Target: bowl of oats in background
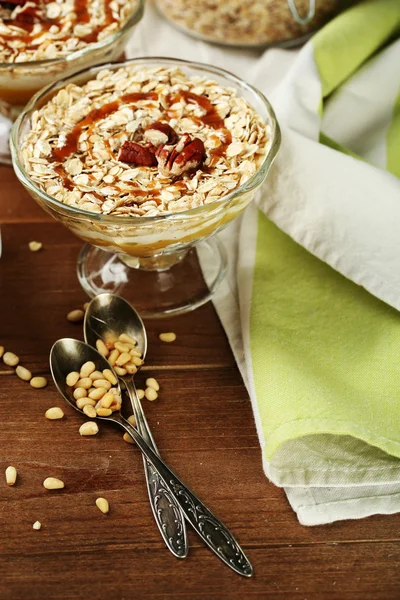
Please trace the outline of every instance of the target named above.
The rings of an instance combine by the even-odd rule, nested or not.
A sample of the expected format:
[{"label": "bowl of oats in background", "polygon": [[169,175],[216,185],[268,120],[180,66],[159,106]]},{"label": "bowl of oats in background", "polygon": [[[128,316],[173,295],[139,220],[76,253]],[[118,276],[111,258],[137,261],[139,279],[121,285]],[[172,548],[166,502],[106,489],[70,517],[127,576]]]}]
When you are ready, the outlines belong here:
[{"label": "bowl of oats in background", "polygon": [[321,27],[337,14],[358,0],[155,0],[160,13],[175,26],[187,33],[206,41],[226,45],[249,47],[266,47],[276,45],[290,47],[304,43],[312,33]]},{"label": "bowl of oats in background", "polygon": [[[91,68],[49,86],[34,97],[14,125],[11,136],[12,160],[17,177],[40,206],[86,242],[78,261],[78,279],[90,297],[105,291],[123,294],[145,316],[159,316],[191,310],[209,300],[225,274],[226,258],[216,233],[241,214],[265,180],[280,145],[280,132],[272,107],[261,93],[237,77],[223,70],[199,63],[161,58],[141,58]],[[212,263],[212,272],[207,282],[192,277],[199,257]]]},{"label": "bowl of oats in background", "polygon": [[142,17],[143,13],[144,0],[34,0],[0,0],[0,111],[8,117],[14,119],[34,94],[43,87],[84,68],[107,61],[113,61],[121,57],[132,30]]}]

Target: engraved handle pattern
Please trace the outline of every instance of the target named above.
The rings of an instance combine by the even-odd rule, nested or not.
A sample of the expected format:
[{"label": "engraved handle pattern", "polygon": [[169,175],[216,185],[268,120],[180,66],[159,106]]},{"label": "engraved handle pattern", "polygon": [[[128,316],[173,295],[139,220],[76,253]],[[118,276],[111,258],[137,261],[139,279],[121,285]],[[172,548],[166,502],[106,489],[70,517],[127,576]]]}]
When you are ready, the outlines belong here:
[{"label": "engraved handle pattern", "polygon": [[148,490],[155,519],[167,545],[176,556],[183,558],[187,556],[187,550],[186,529],[183,516],[180,507],[175,498],[168,489],[158,473],[147,459],[144,459],[146,462]]},{"label": "engraved handle pattern", "polygon": [[184,486],[177,480],[171,478],[169,482],[175,494],[180,501],[182,508],[191,524],[211,549],[227,564],[233,569],[239,573],[247,576],[251,576],[253,571],[251,564],[233,536],[220,520],[203,504],[199,500],[189,489]]},{"label": "engraved handle pattern", "polygon": [[248,577],[252,575],[253,571],[251,564],[236,540],[226,527],[174,473],[164,462],[149,446],[140,434],[126,420],[114,418],[131,436],[158,473],[159,478],[178,502],[185,516],[198,534],[216,555],[232,569],[239,574]]},{"label": "engraved handle pattern", "polygon": [[[144,456],[143,459],[147,486],[151,507],[155,520],[166,545],[171,552],[178,558],[186,558],[188,551],[188,546],[184,518],[179,505],[173,494],[169,491],[158,472]],[[152,436],[139,399],[136,392],[136,388],[133,380],[124,381],[132,406],[137,424],[138,431],[152,450],[158,454],[157,448]]]}]

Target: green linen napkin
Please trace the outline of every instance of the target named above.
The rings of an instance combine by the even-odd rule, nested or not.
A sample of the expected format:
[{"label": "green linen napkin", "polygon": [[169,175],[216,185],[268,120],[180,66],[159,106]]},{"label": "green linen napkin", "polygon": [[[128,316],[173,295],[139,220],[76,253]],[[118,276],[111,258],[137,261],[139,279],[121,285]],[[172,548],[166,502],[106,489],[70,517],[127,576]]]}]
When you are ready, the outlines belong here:
[{"label": "green linen napkin", "polygon": [[269,461],[281,444],[296,437],[321,433],[352,435],[400,458],[400,318],[399,313],[341,275],[299,246],[260,213],[258,217],[258,226],[250,327],[252,363],[255,389],[265,441],[264,454]]},{"label": "green linen napkin", "polygon": [[400,287],[400,183],[395,174],[400,175],[400,2],[396,0],[373,0],[354,7],[331,22],[304,47],[286,79],[271,98],[283,128],[283,147],[264,189],[258,205],[246,213],[240,232],[238,279],[246,377],[262,448],[265,473],[278,485],[283,486],[300,522],[310,525],[400,510],[400,351]]}]

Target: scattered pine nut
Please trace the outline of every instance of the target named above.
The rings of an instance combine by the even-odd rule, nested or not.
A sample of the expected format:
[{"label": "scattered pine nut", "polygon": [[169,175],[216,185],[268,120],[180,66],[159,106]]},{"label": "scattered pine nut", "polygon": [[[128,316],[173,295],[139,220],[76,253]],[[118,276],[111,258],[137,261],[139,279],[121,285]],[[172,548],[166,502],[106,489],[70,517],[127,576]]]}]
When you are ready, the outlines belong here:
[{"label": "scattered pine nut", "polygon": [[109,356],[108,357],[108,361],[112,367],[113,366],[114,366],[120,354],[118,350],[115,349],[111,351]]},{"label": "scattered pine nut", "polygon": [[93,399],[86,397],[82,398],[77,399],[76,404],[77,407],[81,410],[83,410],[86,406],[90,406],[94,407],[96,405],[96,401]]},{"label": "scattered pine nut", "polygon": [[119,341],[123,343],[126,343],[134,345],[134,346],[137,345],[137,341],[132,337],[125,333],[124,333],[119,336]]},{"label": "scattered pine nut", "polygon": [[105,388],[99,387],[101,388],[95,388],[94,391],[90,392],[89,393],[88,395],[90,399],[96,400],[96,401],[101,399],[106,394],[107,390]]},{"label": "scattered pine nut", "polygon": [[105,379],[109,381],[112,385],[116,385],[117,383],[117,379],[116,379],[114,374],[113,373],[110,369],[106,369],[104,370],[103,371],[103,375]]},{"label": "scattered pine nut", "polygon": [[121,367],[130,362],[131,362],[131,355],[127,352],[123,352],[118,358],[116,361],[116,365],[120,366]]},{"label": "scattered pine nut", "polygon": [[47,379],[45,377],[37,376],[35,377],[34,377],[30,380],[30,384],[33,388],[40,389],[46,387],[48,382],[47,383]]},{"label": "scattered pine nut", "polygon": [[43,245],[41,242],[34,241],[30,241],[28,245],[30,251],[32,252],[36,252],[42,249]]},{"label": "scattered pine nut", "polygon": [[104,376],[103,375],[101,372],[96,370],[90,376],[90,377],[93,382],[99,379],[103,379]]},{"label": "scattered pine nut", "polygon": [[114,344],[114,348],[117,349],[120,353],[124,353],[128,352],[128,354],[133,347],[132,344],[125,344],[121,342],[117,342]]},{"label": "scattered pine nut", "polygon": [[[97,415],[95,408],[91,405],[90,404],[86,404],[83,408],[83,410],[84,414],[90,418],[95,418]],[[77,404],[78,406],[78,403]]]},{"label": "scattered pine nut", "polygon": [[108,380],[104,379],[98,379],[93,382],[93,386],[96,388],[100,388],[101,387],[106,389],[106,391],[110,390],[111,386],[111,384]]},{"label": "scattered pine nut", "polygon": [[61,489],[65,487],[65,485],[63,481],[59,479],[51,477],[47,477],[43,482],[43,486],[48,490],[50,490]]},{"label": "scattered pine nut", "polygon": [[58,407],[52,407],[47,410],[45,414],[45,417],[50,420],[56,420],[61,419],[64,417],[64,413],[62,409]]},{"label": "scattered pine nut", "polygon": [[158,395],[156,390],[150,387],[147,387],[145,391],[145,396],[149,401],[153,401],[157,399]]},{"label": "scattered pine nut", "polygon": [[32,525],[34,526],[32,526],[34,530],[40,530],[41,528],[41,523],[38,521],[37,521]]},{"label": "scattered pine nut", "polygon": [[111,408],[106,408],[100,407],[96,409],[97,415],[103,417],[107,417],[111,415],[113,411],[112,410]]},{"label": "scattered pine nut", "polygon": [[159,391],[160,387],[156,379],[154,378],[150,378],[146,379],[146,386],[150,388],[152,388],[156,391]]},{"label": "scattered pine nut", "polygon": [[123,436],[123,440],[128,443],[132,444],[136,443],[134,441],[128,433],[124,433]]},{"label": "scattered pine nut", "polygon": [[109,353],[109,350],[103,341],[104,340],[98,339],[96,342],[96,347],[99,353],[103,355],[104,357],[108,357]]},{"label": "scattered pine nut", "polygon": [[74,390],[73,395],[75,400],[77,400],[87,397],[87,390],[83,388],[78,388]]},{"label": "scattered pine nut", "polygon": [[30,381],[31,377],[32,379],[32,374],[29,370],[24,367],[20,365],[19,364],[16,368],[16,373],[19,378],[25,381]]},{"label": "scattered pine nut", "polygon": [[87,390],[91,388],[93,382],[90,377],[86,377],[78,380],[78,381],[75,385],[76,388],[83,388]]},{"label": "scattered pine nut", "polygon": [[0,358],[2,358],[4,353],[4,346],[0,346]]},{"label": "scattered pine nut", "polygon": [[11,466],[9,466],[5,471],[6,481],[8,486],[12,486],[15,485],[17,477],[17,472],[15,467]]},{"label": "scattered pine nut", "polygon": [[81,436],[90,436],[95,435],[98,433],[99,429],[97,423],[92,421],[89,421],[82,424],[79,429],[79,432]]},{"label": "scattered pine nut", "polygon": [[89,378],[92,372],[93,373],[96,369],[96,367],[93,361],[87,361],[87,362],[83,364],[80,370],[80,378],[82,379]]},{"label": "scattered pine nut", "polygon": [[3,356],[3,362],[7,365],[13,367],[17,366],[19,362],[19,357],[15,354],[11,352],[5,352]]},{"label": "scattered pine nut", "polygon": [[125,368],[119,367],[115,367],[115,372],[120,376],[125,376],[127,372]]},{"label": "scattered pine nut", "polygon": [[130,351],[131,356],[135,356],[141,358],[142,355],[141,352],[139,352],[136,348],[132,348]]},{"label": "scattered pine nut", "polygon": [[46,387],[48,384],[48,382],[46,378],[42,376],[34,376],[30,381],[30,385],[35,388],[38,389],[40,389]]},{"label": "scattered pine nut", "polygon": [[[128,443],[133,444],[135,443],[131,436],[126,432],[123,436],[123,440]],[[130,415],[127,420],[132,426],[136,427],[136,420],[134,416],[135,415]]]},{"label": "scattered pine nut", "polygon": [[67,320],[70,322],[75,323],[79,323],[83,321],[84,317],[85,314],[83,310],[80,309],[76,309],[71,311],[67,314]]},{"label": "scattered pine nut", "polygon": [[140,401],[141,400],[144,398],[145,394],[144,390],[142,389],[136,389],[137,395]]},{"label": "scattered pine nut", "polygon": [[159,339],[164,342],[170,343],[175,341],[177,336],[176,335],[174,332],[170,332],[166,333],[163,333],[159,334]]},{"label": "scattered pine nut", "polygon": [[86,312],[89,306],[90,302],[85,302],[83,306],[83,310]]},{"label": "scattered pine nut", "polygon": [[113,393],[112,392],[108,392],[102,397],[101,402],[101,407],[106,408],[110,408],[111,406],[114,402],[115,401],[115,397]]},{"label": "scattered pine nut", "polygon": [[66,384],[69,386],[73,387],[77,383],[80,378],[80,376],[78,372],[71,372],[67,375],[66,380]]},{"label": "scattered pine nut", "polygon": [[109,505],[108,501],[104,498],[97,498],[96,501],[96,505],[102,513],[107,514],[109,511]]}]

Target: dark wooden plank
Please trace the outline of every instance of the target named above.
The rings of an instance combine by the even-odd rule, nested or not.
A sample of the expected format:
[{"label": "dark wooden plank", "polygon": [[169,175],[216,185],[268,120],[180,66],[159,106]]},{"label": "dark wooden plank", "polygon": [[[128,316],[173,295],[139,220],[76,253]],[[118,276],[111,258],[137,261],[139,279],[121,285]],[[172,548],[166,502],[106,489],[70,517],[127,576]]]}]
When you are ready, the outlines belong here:
[{"label": "dark wooden plank", "polygon": [[[0,335],[0,344],[17,353],[28,367],[40,371],[46,370],[49,350],[56,339],[63,337],[82,338],[82,326],[69,323],[65,316],[71,309],[80,307],[89,299],[81,288],[76,275],[76,262],[82,243],[60,224],[53,221],[34,224],[25,222],[2,225],[3,251],[0,266],[0,289],[6,291],[0,295],[0,315],[13,315],[8,319],[3,319]],[[224,332],[210,302],[196,311],[196,317],[191,313],[178,317],[151,321],[147,322],[149,345],[147,363],[169,367],[173,365],[231,366],[235,364]],[[161,343],[157,335],[164,331],[176,331],[178,340],[172,344]],[[28,243],[33,239],[43,242],[43,250],[33,253],[28,250]]]},{"label": "dark wooden plank", "polygon": [[30,196],[23,187],[17,180],[12,167],[4,166],[0,166],[0,223],[13,222],[19,222],[22,220],[35,222],[40,221],[51,221],[52,217],[43,211]]},{"label": "dark wooden plank", "polygon": [[[63,404],[52,383],[44,390],[34,390],[16,377],[13,371],[0,362],[0,404],[3,416],[0,432],[0,471],[12,463],[19,470],[18,484],[12,488],[0,483],[0,598],[5,600],[40,599],[137,599],[154,598],[202,600],[267,598],[331,600],[398,600],[400,593],[398,569],[400,557],[399,515],[383,516],[313,528],[300,526],[282,491],[269,483],[262,472],[261,455],[249,400],[215,311],[209,304],[190,315],[148,323],[150,349],[145,370],[138,375],[139,385],[150,373],[162,384],[158,401],[144,404],[154,434],[165,458],[237,535],[255,566],[255,577],[247,581],[232,573],[190,532],[191,556],[185,561],[177,561],[166,551],[152,518],[145,489],[141,455],[135,447],[122,442],[121,433],[104,425],[96,438],[81,438],[77,431],[83,419],[67,406],[65,420],[51,423],[44,418],[46,408]],[[0,264],[0,344],[20,354],[23,363],[37,373],[48,374],[48,352],[55,338],[65,336],[81,337],[81,327],[66,322],[65,313],[86,301],[74,271],[81,242],[37,207],[16,181],[11,169],[0,168],[0,211],[4,248]],[[41,484],[46,476],[59,476],[66,482],[66,489],[49,493]],[[176,330],[179,339],[172,345],[162,344],[157,337],[161,330]],[[112,512],[104,517],[93,502],[101,494],[109,499]],[[26,246],[34,238],[43,242],[44,250],[34,255]],[[40,532],[32,531],[32,523],[38,518],[44,525]]]},{"label": "dark wooden plank", "polygon": [[[253,561],[256,571],[255,579],[246,581],[231,573],[192,534],[190,559],[183,562],[175,560],[165,549],[152,519],[146,494],[141,458],[136,448],[123,442],[119,432],[103,425],[98,437],[82,439],[77,432],[82,418],[66,406],[66,419],[58,422],[45,421],[44,412],[50,405],[63,405],[52,385],[43,390],[34,390],[13,375],[1,377],[0,404],[7,407],[7,426],[0,431],[1,469],[13,463],[19,471],[18,485],[12,488],[0,485],[0,525],[4,542],[0,551],[3,574],[0,583],[0,598],[85,598],[90,588],[92,598],[131,598],[163,598],[285,598],[395,598],[400,588],[397,570],[400,556],[397,528],[399,517],[376,517],[368,520],[340,523],[329,527],[305,528],[298,524],[281,491],[269,484],[262,473],[260,452],[249,405],[238,375],[234,368],[190,373],[153,371],[161,385],[160,399],[145,404],[146,412],[163,455],[179,473],[233,530]],[[50,493],[41,486],[46,476],[58,476],[66,482],[66,489]],[[110,499],[111,511],[108,516],[102,516],[93,503],[100,494]],[[43,529],[36,533],[30,527],[37,518],[43,523]]]},{"label": "dark wooden plank", "polygon": [[[268,482],[262,470],[260,450],[249,401],[236,369],[224,369],[185,372],[152,370],[148,373],[157,378],[162,389],[156,402],[143,401],[146,414],[162,454],[172,467],[232,528],[240,539],[248,546],[297,544],[302,545],[357,541],[400,540],[396,525],[400,525],[400,516],[370,518],[366,520],[342,522],[323,527],[307,528],[299,525],[285,498],[284,492]],[[0,446],[2,450],[0,470],[11,464],[17,467],[22,479],[17,487],[0,489],[0,502],[37,498],[39,508],[40,501],[50,496],[40,485],[46,476],[60,477],[66,484],[66,491],[49,494],[52,498],[64,497],[72,495],[80,498],[109,490],[119,506],[129,502],[141,505],[148,519],[143,523],[136,523],[135,527],[146,528],[152,544],[162,547],[162,543],[154,526],[147,502],[141,458],[136,448],[123,442],[119,431],[102,424],[100,434],[93,438],[81,438],[77,432],[83,418],[63,403],[52,381],[46,389],[35,390],[11,373],[0,377],[0,406],[8,406],[6,427],[0,430]],[[49,422],[43,416],[49,406],[61,406],[67,415],[63,421]],[[143,387],[145,375],[139,372],[138,385]],[[194,539],[195,545],[202,545],[201,541]],[[72,549],[77,542],[71,538]],[[21,415],[25,416],[21,430]]]}]

